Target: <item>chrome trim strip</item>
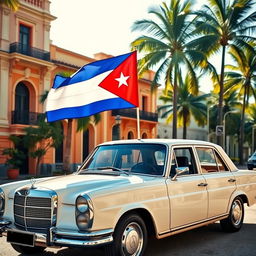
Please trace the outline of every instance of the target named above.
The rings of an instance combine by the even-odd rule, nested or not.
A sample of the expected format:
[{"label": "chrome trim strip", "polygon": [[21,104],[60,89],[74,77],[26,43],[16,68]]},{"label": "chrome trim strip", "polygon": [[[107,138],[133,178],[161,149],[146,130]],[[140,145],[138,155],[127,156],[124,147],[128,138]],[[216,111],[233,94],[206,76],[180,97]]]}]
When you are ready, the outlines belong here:
[{"label": "chrome trim strip", "polygon": [[111,236],[105,238],[93,241],[85,241],[79,240],[61,239],[54,239],[54,243],[66,246],[93,246],[105,244],[109,243],[113,241],[113,237]]},{"label": "chrome trim strip", "polygon": [[[38,218],[32,217],[22,216],[17,214],[13,214],[16,216],[24,219],[40,220],[49,220],[50,222],[50,219],[48,218]],[[18,225],[20,225],[19,223]]]},{"label": "chrome trim strip", "polygon": [[224,215],[220,215],[217,217],[210,218],[208,219],[203,220],[205,221],[200,221],[190,224],[182,226],[166,231],[162,232],[157,235],[161,236],[165,236],[172,235],[172,234],[182,232],[182,230],[191,229],[201,225],[202,226],[207,224],[205,223],[212,223],[225,218],[228,217],[228,214],[222,214]]},{"label": "chrome trim strip", "polygon": [[90,232],[78,232],[70,230],[58,229],[54,229],[52,230],[54,234],[62,236],[67,236],[81,238],[95,237],[100,236],[106,236],[111,234],[115,231],[112,229],[107,229],[98,231]]}]

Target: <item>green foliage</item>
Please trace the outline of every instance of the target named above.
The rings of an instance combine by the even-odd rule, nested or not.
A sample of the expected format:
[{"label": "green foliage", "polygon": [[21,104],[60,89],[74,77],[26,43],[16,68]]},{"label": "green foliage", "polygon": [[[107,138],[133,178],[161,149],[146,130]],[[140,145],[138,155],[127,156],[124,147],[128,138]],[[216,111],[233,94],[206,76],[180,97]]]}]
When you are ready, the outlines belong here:
[{"label": "green foliage", "polygon": [[19,150],[18,147],[22,142],[22,137],[14,135],[9,136],[9,140],[13,142],[14,147],[9,148],[5,148],[2,153],[3,155],[7,155],[8,157],[5,164],[10,168],[20,168],[22,165],[26,157],[23,151]]},{"label": "green foliage", "polygon": [[[187,75],[184,81],[183,81],[180,74],[179,78],[178,97],[177,107],[178,119],[178,126],[183,128],[183,138],[186,138],[186,129],[188,125],[189,127],[191,120],[192,115],[199,126],[203,126],[206,124],[207,104],[206,106],[207,99],[210,94],[192,95],[190,88],[190,83]],[[171,122],[173,115],[172,90],[168,90],[167,94],[163,94],[160,98],[162,100],[166,103],[169,103],[159,107],[158,111],[162,111],[161,118],[166,118],[166,122],[169,123]]]},{"label": "green foliage", "polygon": [[35,155],[31,154],[31,157],[36,156],[40,156],[38,155],[45,154],[49,148],[54,147],[58,147],[61,143],[63,139],[62,131],[60,122],[55,122],[49,123],[45,121],[45,118],[43,114],[39,119],[38,124],[37,126],[31,126],[24,128],[25,136],[24,134],[23,140],[26,147],[35,152],[38,151]]},{"label": "green foliage", "polygon": [[50,148],[54,147],[54,148],[58,147],[61,143],[63,139],[62,131],[60,122],[55,122],[49,123],[45,121],[45,116],[43,113],[39,118],[39,120],[37,126],[31,126],[24,128],[25,136],[24,134],[23,140],[24,144],[29,150],[29,156],[33,158],[37,159],[37,174],[40,172],[38,171],[39,165],[41,159],[47,152]]},{"label": "green foliage", "polygon": [[158,67],[152,82],[152,89],[156,88],[159,84],[163,74],[165,81],[165,87],[166,91],[172,88],[174,93],[173,94],[173,137],[176,138],[177,134],[177,91],[178,93],[177,87],[179,86],[177,74],[180,69],[187,68],[187,78],[189,82],[190,91],[194,94],[198,93],[199,88],[197,76],[195,70],[201,64],[206,62],[206,57],[203,51],[197,50],[196,46],[199,43],[195,37],[195,31],[194,20],[192,16],[192,1],[187,0],[183,1],[174,0],[170,0],[170,5],[164,2],[158,7],[152,7],[148,12],[156,19],[144,19],[135,22],[132,28],[135,31],[141,31],[144,35],[140,36],[131,43],[132,49],[142,53],[141,57],[138,62],[139,74],[142,74],[146,71]]},{"label": "green foliage", "polygon": [[0,0],[0,6],[1,4],[5,5],[14,11],[17,11],[19,7],[20,3],[19,4],[19,0]]}]

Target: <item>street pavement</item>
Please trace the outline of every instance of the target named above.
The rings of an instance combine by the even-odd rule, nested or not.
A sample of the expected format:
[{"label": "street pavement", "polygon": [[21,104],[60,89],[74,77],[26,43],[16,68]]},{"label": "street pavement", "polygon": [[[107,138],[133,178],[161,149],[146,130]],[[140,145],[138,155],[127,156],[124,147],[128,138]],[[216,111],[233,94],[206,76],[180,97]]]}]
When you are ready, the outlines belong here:
[{"label": "street pavement", "polygon": [[[245,210],[245,218],[243,227],[239,232],[233,233],[226,233],[221,230],[219,223],[212,224],[207,226],[186,232],[163,239],[159,240],[153,239],[149,241],[148,247],[145,256],[256,256],[256,250],[255,236],[256,230],[256,205],[249,208],[246,205]],[[81,249],[75,248],[71,249],[67,248],[53,249],[51,248],[40,254],[33,254],[40,256],[75,256],[79,255],[94,256],[104,256],[103,250],[99,249]],[[0,240],[0,256],[16,256],[21,255],[12,249],[10,245],[6,242],[6,238],[2,237]]]}]

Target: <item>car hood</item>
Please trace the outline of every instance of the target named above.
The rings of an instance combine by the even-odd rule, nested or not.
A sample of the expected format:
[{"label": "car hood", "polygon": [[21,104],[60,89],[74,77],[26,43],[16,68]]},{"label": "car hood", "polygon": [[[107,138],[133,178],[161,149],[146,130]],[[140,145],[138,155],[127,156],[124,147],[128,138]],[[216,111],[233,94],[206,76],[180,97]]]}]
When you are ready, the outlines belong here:
[{"label": "car hood", "polygon": [[[90,196],[98,196],[101,194],[106,193],[113,192],[113,190],[118,191],[119,189],[123,189],[128,186],[134,185],[139,186],[147,180],[152,180],[152,177],[129,175],[122,174],[117,176],[115,175],[108,175],[86,174],[74,174],[56,177],[45,180],[34,180],[34,188],[31,188],[31,181],[24,186],[15,189],[28,188],[39,190],[51,190],[55,191],[63,203],[74,204],[76,197],[84,192]],[[15,196],[14,195],[14,191],[12,189],[12,195],[8,195],[11,197]]]}]

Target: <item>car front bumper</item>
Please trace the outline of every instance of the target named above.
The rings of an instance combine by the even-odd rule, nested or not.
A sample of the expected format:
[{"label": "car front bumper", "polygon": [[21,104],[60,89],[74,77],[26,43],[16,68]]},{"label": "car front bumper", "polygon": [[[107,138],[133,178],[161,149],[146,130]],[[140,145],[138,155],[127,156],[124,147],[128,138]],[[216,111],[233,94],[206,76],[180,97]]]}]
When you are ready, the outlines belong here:
[{"label": "car front bumper", "polygon": [[23,235],[30,234],[33,238],[33,245],[15,241],[13,243],[26,246],[37,246],[52,247],[56,246],[75,247],[87,247],[104,245],[113,242],[113,229],[108,229],[90,232],[80,232],[72,230],[59,229],[55,227],[50,228],[47,233],[48,234],[42,233],[34,233],[18,229],[11,222],[7,220],[0,220],[0,236],[6,236],[8,241],[8,232],[15,235],[15,233],[20,234],[25,234]]}]

